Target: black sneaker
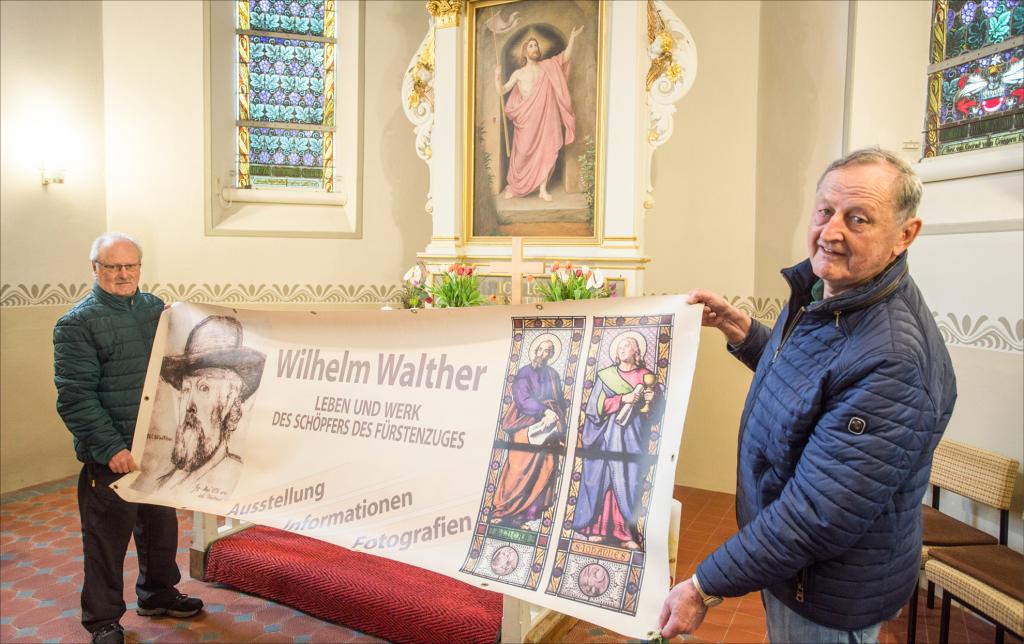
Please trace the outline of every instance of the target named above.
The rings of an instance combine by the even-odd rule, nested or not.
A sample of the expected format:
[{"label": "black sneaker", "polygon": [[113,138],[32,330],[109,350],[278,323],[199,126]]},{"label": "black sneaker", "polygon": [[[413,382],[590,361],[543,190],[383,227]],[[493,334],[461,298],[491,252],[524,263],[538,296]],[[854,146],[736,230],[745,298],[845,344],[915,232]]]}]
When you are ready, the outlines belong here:
[{"label": "black sneaker", "polygon": [[186,618],[194,616],[201,611],[204,605],[202,600],[179,593],[176,596],[160,605],[145,606],[140,602],[136,611],[138,615],[152,617],[165,615],[177,618]]},{"label": "black sneaker", "polygon": [[122,626],[118,623],[104,625],[92,633],[91,642],[94,644],[124,644],[124,632]]}]

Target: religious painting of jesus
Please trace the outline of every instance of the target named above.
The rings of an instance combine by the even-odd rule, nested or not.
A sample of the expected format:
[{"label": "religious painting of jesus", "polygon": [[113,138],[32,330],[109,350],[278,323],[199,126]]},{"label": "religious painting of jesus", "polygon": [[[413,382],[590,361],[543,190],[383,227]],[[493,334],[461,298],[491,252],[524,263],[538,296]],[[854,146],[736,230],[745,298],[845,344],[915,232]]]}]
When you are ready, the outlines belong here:
[{"label": "religious painting of jesus", "polygon": [[466,185],[464,233],[467,239],[519,236],[600,242],[602,203],[603,138],[602,115],[605,26],[605,4],[596,0],[553,2],[544,0],[481,0],[468,5],[469,62]]}]

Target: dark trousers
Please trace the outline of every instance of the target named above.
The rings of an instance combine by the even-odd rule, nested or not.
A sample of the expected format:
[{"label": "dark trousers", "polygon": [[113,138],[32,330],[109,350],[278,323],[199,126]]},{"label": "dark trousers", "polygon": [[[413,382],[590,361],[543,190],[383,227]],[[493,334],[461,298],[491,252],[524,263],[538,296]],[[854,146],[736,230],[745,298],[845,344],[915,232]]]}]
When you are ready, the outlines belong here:
[{"label": "dark trousers", "polygon": [[182,579],[175,559],[177,547],[178,533],[176,512],[173,508],[144,504],[129,503],[122,499],[108,486],[122,475],[114,473],[105,465],[91,463],[83,466],[78,483],[78,501],[81,518],[85,574],[81,597],[83,626],[91,633],[108,624],[117,623],[125,612],[123,569],[129,539],[134,535],[138,557],[139,573],[136,586],[136,592],[140,602],[160,603],[176,596],[175,585]]}]

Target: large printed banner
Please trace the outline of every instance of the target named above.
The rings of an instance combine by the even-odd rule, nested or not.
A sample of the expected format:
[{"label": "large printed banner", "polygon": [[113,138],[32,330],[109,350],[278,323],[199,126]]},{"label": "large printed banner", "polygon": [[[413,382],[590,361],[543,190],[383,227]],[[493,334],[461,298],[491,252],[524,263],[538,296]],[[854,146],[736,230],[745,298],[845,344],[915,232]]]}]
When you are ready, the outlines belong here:
[{"label": "large printed banner", "polygon": [[700,308],[676,296],[438,310],[313,313],[253,311],[179,303],[165,312],[158,329],[132,451],[141,469],[120,480],[116,488],[123,498],[235,517],[418,566],[568,614],[635,638],[647,637],[654,629],[669,583],[667,542],[671,495],[699,338]]}]

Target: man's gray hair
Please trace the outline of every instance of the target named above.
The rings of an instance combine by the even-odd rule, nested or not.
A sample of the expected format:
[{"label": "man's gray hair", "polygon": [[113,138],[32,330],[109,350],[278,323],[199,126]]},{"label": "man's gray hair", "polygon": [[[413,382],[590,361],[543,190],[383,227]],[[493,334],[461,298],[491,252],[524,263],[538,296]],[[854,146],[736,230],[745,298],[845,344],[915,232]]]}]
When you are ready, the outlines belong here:
[{"label": "man's gray hair", "polygon": [[876,147],[858,149],[831,163],[818,179],[817,188],[831,171],[847,166],[870,164],[887,165],[896,170],[898,175],[892,189],[891,199],[894,206],[897,224],[902,224],[916,215],[923,191],[922,182],[912,167],[902,158],[893,152]]},{"label": "man's gray hair", "polygon": [[124,233],[118,232],[108,232],[97,237],[91,245],[89,259],[93,262],[98,262],[101,250],[107,245],[116,241],[127,241],[134,245],[138,253],[140,262],[143,254],[142,245],[133,237]]}]

